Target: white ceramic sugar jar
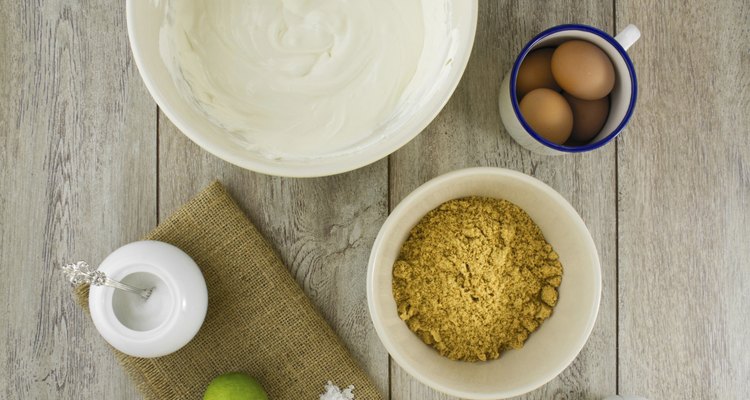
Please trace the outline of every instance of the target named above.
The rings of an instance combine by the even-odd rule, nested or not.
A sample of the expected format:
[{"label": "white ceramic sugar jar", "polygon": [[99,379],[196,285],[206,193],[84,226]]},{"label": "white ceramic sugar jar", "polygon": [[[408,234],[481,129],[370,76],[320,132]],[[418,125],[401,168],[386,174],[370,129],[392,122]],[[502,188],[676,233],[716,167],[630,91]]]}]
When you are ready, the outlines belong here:
[{"label": "white ceramic sugar jar", "polygon": [[105,259],[98,268],[110,278],[139,288],[155,288],[147,301],[136,294],[104,286],[90,286],[89,306],[92,319],[97,329],[107,342],[123,353],[137,357],[159,357],[176,351],[189,342],[198,332],[206,316],[208,295],[204,278],[195,262],[185,253],[173,245],[156,241],[141,241],[128,244],[116,250]]}]

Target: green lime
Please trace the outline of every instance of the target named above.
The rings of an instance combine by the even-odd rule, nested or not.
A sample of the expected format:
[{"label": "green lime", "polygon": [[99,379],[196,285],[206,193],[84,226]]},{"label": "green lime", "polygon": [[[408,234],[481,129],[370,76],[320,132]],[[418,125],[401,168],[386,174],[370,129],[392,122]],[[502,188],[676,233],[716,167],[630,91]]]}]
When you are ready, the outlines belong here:
[{"label": "green lime", "polygon": [[255,379],[241,372],[233,372],[218,376],[211,381],[206,390],[203,397],[204,400],[268,400],[268,396],[259,382]]}]

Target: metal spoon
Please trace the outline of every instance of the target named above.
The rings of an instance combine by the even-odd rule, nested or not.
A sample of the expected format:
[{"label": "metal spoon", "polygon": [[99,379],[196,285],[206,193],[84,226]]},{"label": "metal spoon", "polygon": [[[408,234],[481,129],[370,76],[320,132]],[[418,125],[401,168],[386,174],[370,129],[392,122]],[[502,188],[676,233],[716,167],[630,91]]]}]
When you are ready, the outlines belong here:
[{"label": "metal spoon", "polygon": [[155,288],[143,289],[139,288],[108,278],[104,272],[93,269],[84,260],[79,262],[62,266],[61,269],[68,281],[74,285],[78,285],[87,283],[96,286],[106,286],[137,294],[147,301]]}]

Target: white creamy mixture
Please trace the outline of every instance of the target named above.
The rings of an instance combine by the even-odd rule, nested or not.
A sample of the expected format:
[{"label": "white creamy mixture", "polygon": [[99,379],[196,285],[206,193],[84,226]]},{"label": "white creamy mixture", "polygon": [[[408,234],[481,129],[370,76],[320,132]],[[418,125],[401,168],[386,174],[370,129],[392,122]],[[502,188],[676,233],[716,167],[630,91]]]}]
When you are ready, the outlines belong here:
[{"label": "white creamy mixture", "polygon": [[[160,32],[160,49],[163,59],[182,94],[214,123],[234,135],[240,145],[274,157],[324,154],[361,142],[396,114],[401,104],[419,101],[406,94],[416,74],[432,73],[434,79],[435,67],[419,67],[423,52],[450,45],[446,38],[440,47],[434,43],[425,44],[425,21],[431,18],[446,20],[447,7],[440,0],[428,0],[444,5],[424,11],[420,0],[168,0],[166,16]],[[446,59],[444,49],[436,53],[438,71]]]}]

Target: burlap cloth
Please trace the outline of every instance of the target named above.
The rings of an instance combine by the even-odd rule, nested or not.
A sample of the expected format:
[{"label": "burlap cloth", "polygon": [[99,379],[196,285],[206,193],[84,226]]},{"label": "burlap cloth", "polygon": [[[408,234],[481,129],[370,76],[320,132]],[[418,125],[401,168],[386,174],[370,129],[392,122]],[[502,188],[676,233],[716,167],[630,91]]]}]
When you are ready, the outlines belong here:
[{"label": "burlap cloth", "polygon": [[[377,390],[297,284],[272,248],[242,212],[220,183],[214,182],[144,238],[173,244],[190,255],[201,268],[209,292],[208,311],[203,325],[193,340],[176,352],[166,356],[151,359],[131,357],[113,349],[120,363],[146,399],[200,399],[208,383],[218,375],[233,371],[243,371],[259,379],[272,399],[317,400],[328,380],[343,388],[353,383],[355,399],[381,399]],[[78,303],[88,312],[88,286],[76,289]]]}]

